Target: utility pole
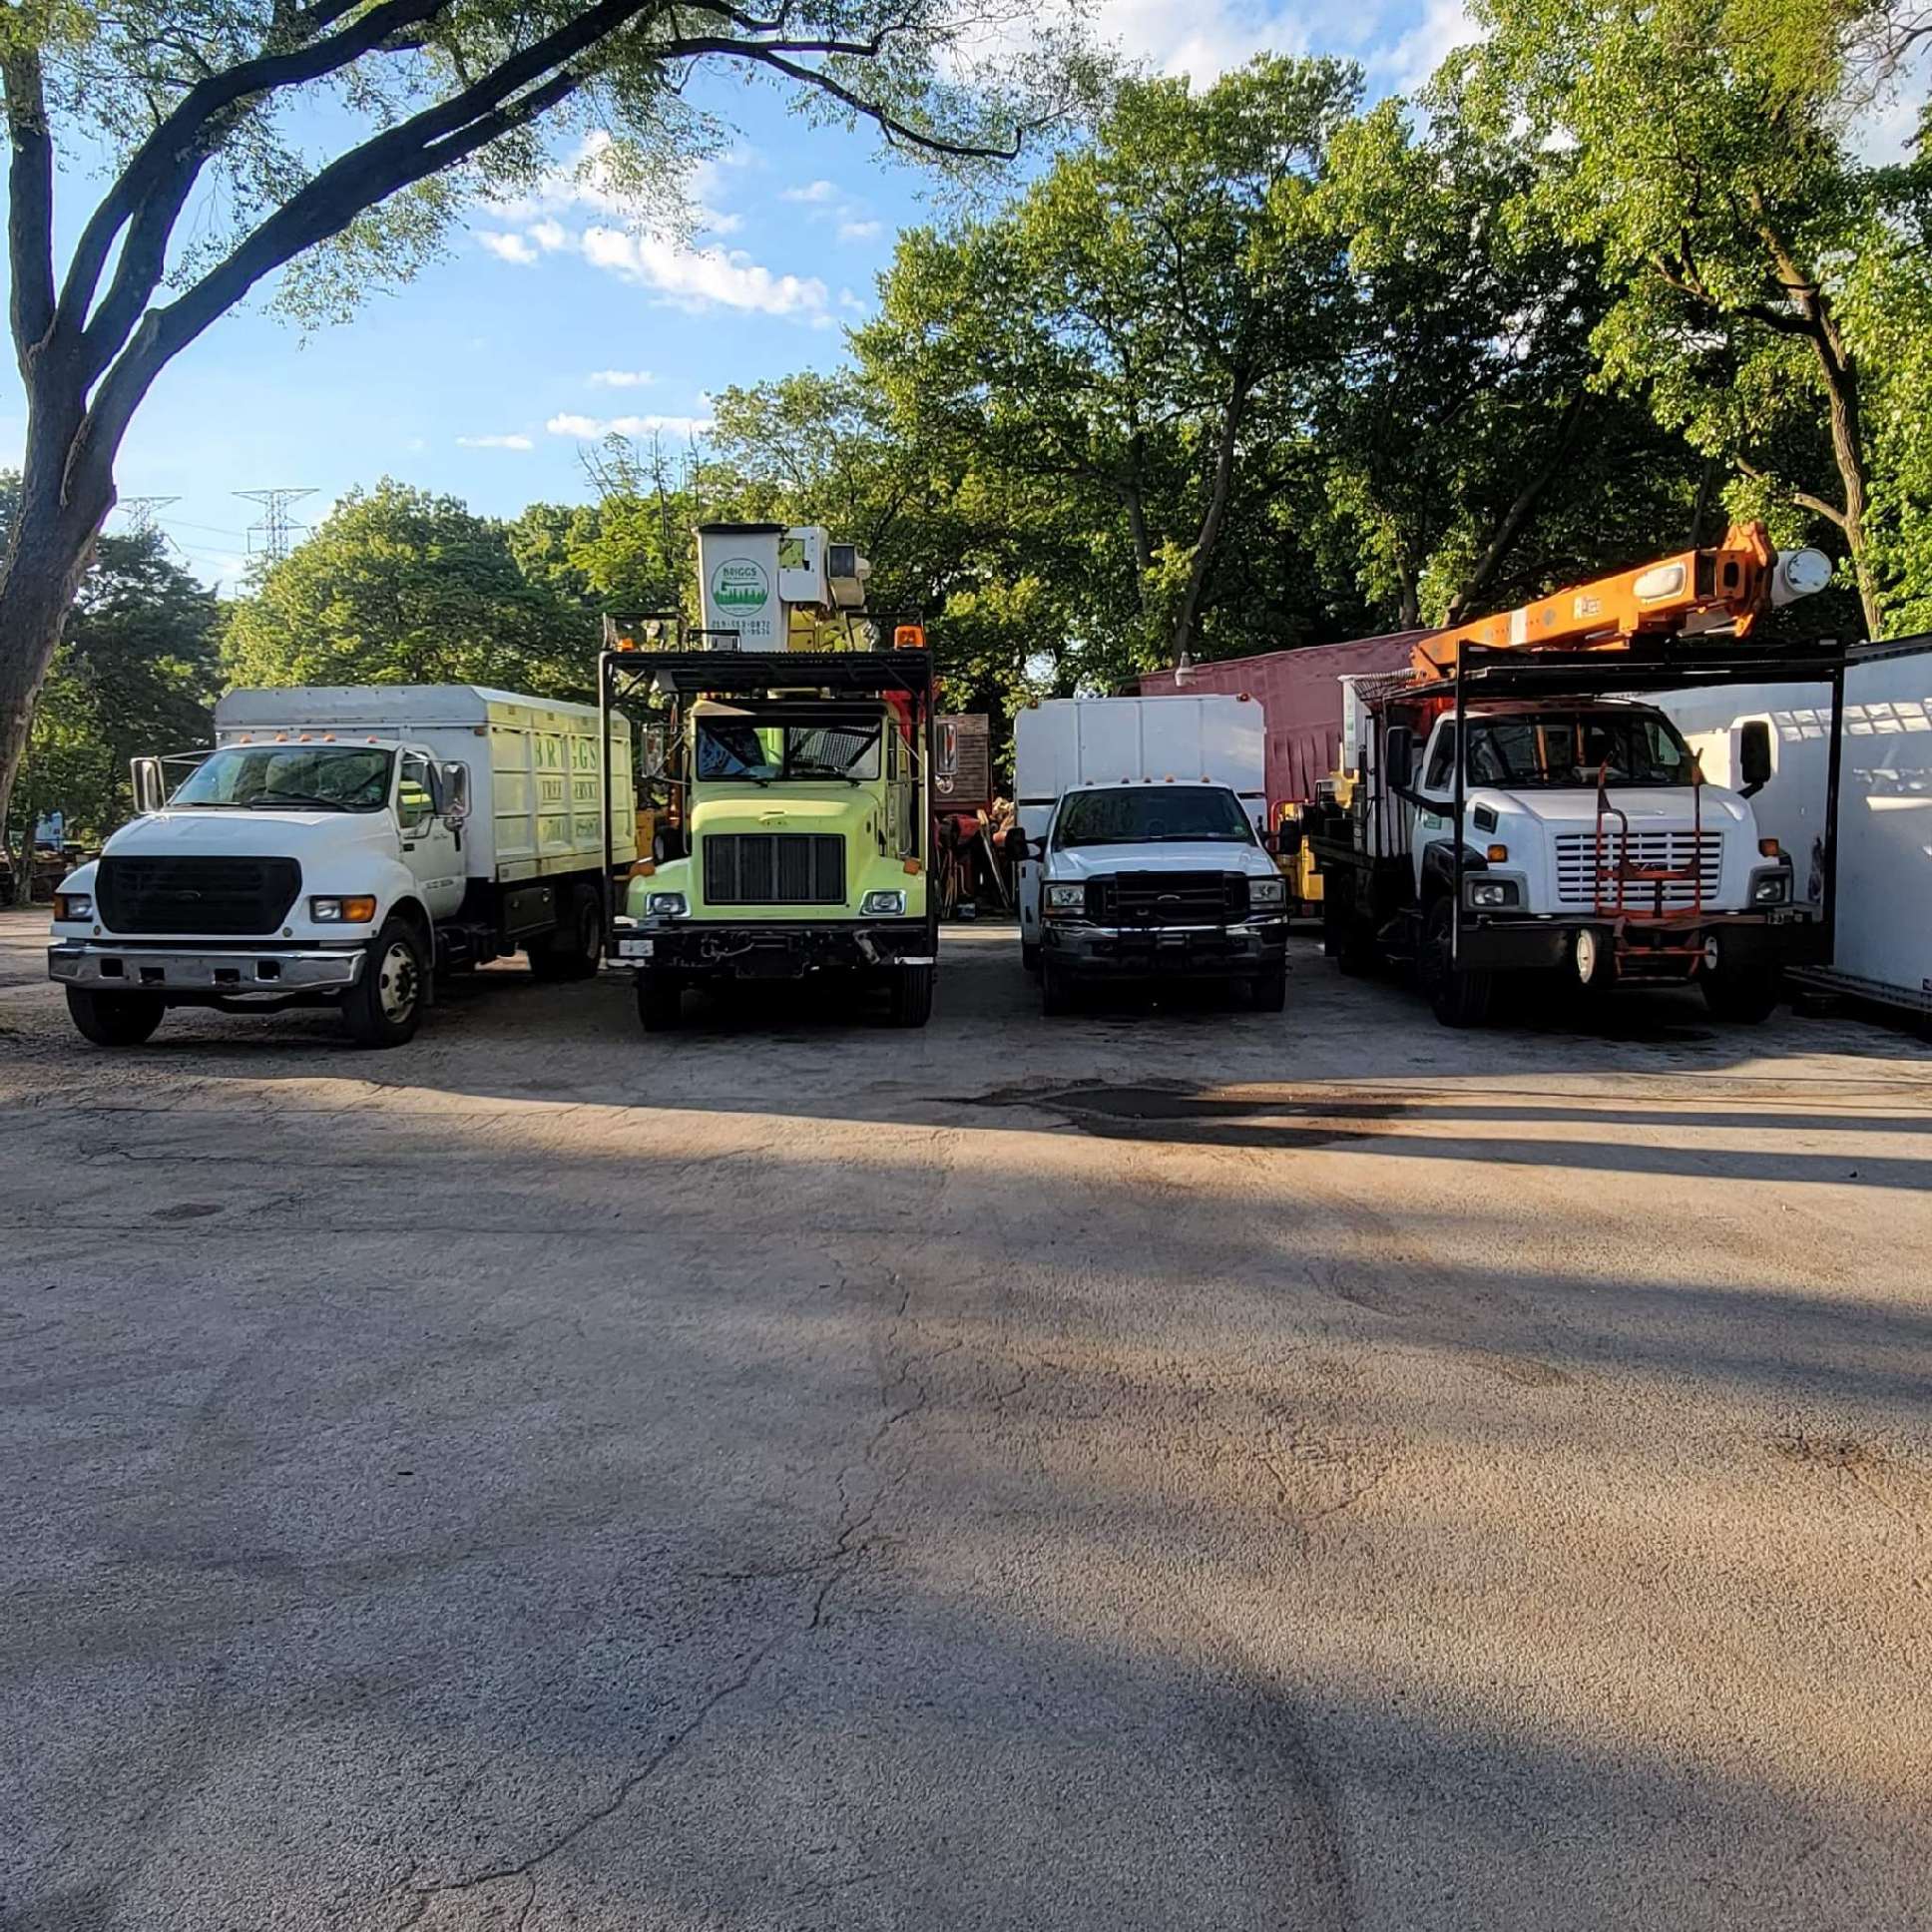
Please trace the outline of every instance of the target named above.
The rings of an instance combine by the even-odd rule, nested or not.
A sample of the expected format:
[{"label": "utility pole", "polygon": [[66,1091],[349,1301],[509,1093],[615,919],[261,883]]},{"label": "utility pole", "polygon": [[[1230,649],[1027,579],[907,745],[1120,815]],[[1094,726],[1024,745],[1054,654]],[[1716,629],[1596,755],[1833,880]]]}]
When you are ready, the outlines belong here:
[{"label": "utility pole", "polygon": [[146,537],[156,533],[158,512],[182,500],[179,495],[147,495],[121,498],[116,508],[128,518],[134,535]]},{"label": "utility pole", "polygon": [[290,533],[306,528],[290,519],[289,505],[317,492],[312,488],[281,488],[234,492],[239,498],[260,505],[263,515],[246,532],[250,555],[261,554],[272,564],[286,558],[290,545]]}]

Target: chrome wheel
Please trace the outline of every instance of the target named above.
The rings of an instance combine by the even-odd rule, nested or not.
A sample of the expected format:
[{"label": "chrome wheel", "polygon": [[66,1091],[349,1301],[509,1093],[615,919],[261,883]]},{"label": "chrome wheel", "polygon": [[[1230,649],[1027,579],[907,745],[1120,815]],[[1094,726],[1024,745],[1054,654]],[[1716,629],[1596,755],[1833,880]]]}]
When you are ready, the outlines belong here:
[{"label": "chrome wheel", "polygon": [[419,995],[419,972],[413,951],[404,941],[396,940],[391,943],[380,960],[377,972],[378,999],[384,1019],[393,1025],[404,1024],[414,1011]]}]

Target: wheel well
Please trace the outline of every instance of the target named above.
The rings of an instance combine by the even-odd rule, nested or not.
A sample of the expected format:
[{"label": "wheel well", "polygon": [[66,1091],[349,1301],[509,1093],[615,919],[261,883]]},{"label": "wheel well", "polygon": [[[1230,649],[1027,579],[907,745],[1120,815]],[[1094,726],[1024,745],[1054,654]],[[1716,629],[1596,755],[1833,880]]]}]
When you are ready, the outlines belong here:
[{"label": "wheel well", "polygon": [[391,916],[402,919],[417,928],[426,940],[432,934],[432,922],[426,908],[417,899],[406,897],[397,901],[391,910]]}]

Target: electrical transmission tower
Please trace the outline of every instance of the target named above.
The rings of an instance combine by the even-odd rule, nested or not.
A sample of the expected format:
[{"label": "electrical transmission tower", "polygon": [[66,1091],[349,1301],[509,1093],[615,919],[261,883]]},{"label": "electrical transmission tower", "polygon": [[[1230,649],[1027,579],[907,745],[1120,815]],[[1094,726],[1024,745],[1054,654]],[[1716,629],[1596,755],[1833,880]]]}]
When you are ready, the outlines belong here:
[{"label": "electrical transmission tower", "polygon": [[156,533],[158,512],[182,500],[179,495],[152,495],[122,498],[117,507],[128,519],[136,536],[148,536]]},{"label": "electrical transmission tower", "polygon": [[246,532],[250,554],[262,554],[272,564],[286,558],[290,545],[290,532],[306,529],[287,514],[291,504],[316,492],[311,488],[284,488],[234,492],[238,497],[259,505],[263,514]]}]

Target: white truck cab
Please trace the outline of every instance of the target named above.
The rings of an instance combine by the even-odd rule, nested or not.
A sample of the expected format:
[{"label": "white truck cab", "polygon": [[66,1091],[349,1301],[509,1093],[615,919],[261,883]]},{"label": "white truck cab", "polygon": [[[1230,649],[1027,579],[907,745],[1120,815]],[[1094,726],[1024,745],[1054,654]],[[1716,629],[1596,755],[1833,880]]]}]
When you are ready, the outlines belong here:
[{"label": "white truck cab", "polygon": [[[433,972],[477,965],[522,946],[541,976],[567,979],[596,972],[602,946],[604,840],[596,711],[461,686],[384,689],[318,688],[233,693],[218,707],[216,747],[178,761],[188,772],[172,784],[164,759],[136,760],[137,817],[109,838],[100,858],[70,873],[57,892],[48,973],[65,988],[75,1025],[98,1045],[131,1046],[151,1036],[170,1006],[267,1012],[295,1005],[332,1004],[360,1044],[394,1046],[412,1036],[431,993]],[[617,719],[610,753],[623,764],[611,839],[613,864],[636,855],[627,724]]]},{"label": "white truck cab", "polygon": [[1077,984],[1101,979],[1211,979],[1242,984],[1258,1010],[1280,1011],[1285,999],[1286,884],[1249,818],[1246,804],[1231,787],[1203,781],[1131,780],[1081,783],[1060,796],[1042,840],[1032,849],[1039,920],[1038,960],[1044,1009],[1051,1015],[1067,1011]]}]

